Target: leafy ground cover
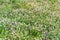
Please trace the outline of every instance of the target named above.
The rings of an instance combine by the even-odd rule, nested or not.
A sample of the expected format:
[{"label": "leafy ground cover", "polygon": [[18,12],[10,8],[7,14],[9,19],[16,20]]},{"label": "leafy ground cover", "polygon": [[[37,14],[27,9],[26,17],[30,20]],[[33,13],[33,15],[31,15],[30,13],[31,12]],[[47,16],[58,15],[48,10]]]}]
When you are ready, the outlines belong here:
[{"label": "leafy ground cover", "polygon": [[60,40],[60,0],[0,0],[0,39],[3,40]]}]

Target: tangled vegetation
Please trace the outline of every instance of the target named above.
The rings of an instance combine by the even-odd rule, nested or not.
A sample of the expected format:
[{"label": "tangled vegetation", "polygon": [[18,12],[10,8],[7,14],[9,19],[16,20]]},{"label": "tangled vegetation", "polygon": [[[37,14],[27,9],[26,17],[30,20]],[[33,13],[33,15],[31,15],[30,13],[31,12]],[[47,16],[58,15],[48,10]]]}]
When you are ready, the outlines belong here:
[{"label": "tangled vegetation", "polygon": [[60,0],[0,0],[0,40],[60,40]]}]

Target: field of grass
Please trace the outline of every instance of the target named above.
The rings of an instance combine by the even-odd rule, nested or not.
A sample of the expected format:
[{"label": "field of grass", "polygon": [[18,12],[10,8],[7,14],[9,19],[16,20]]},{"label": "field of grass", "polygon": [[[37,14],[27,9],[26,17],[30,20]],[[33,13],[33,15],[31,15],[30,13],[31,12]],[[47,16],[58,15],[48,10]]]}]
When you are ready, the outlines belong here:
[{"label": "field of grass", "polygon": [[0,0],[0,40],[60,40],[60,0]]}]

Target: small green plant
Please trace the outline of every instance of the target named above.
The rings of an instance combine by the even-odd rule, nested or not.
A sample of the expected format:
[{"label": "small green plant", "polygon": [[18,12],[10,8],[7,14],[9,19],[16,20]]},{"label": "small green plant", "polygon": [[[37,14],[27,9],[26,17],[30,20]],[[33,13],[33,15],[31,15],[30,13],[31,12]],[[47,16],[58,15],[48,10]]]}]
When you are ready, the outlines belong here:
[{"label": "small green plant", "polygon": [[55,0],[50,0],[51,3],[54,4]]}]

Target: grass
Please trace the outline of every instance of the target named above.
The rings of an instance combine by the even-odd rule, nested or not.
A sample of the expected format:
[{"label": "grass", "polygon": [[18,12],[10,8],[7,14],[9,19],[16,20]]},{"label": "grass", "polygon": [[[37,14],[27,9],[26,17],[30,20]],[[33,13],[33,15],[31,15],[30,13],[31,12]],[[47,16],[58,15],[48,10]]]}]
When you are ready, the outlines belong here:
[{"label": "grass", "polygon": [[60,1],[58,0],[0,0],[0,39],[3,40],[60,40]]}]

